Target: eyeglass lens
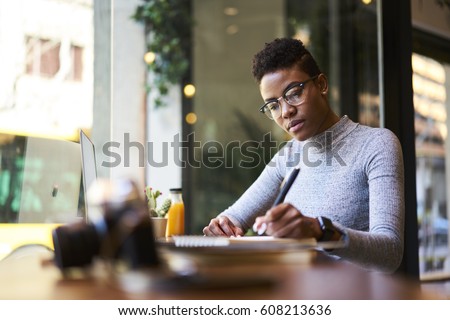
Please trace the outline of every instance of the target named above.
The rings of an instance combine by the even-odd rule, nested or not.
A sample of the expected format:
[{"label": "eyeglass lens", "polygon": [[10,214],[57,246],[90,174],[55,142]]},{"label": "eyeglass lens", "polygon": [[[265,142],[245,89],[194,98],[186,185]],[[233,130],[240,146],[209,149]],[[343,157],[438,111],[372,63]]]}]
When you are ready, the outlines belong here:
[{"label": "eyeglass lens", "polygon": [[[302,95],[304,90],[304,85],[301,83],[289,89],[281,98],[286,101],[289,105],[296,106],[300,105],[303,101]],[[281,116],[282,109],[279,100],[278,101],[274,101],[267,103],[264,110],[266,115],[271,119],[276,119]]]}]

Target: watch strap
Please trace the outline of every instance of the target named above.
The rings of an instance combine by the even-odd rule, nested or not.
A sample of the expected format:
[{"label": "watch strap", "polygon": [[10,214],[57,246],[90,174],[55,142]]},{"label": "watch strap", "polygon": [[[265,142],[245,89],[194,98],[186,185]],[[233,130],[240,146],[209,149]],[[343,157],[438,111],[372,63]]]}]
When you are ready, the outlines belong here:
[{"label": "watch strap", "polygon": [[335,228],[331,220],[325,217],[321,216],[320,215],[317,219],[319,223],[322,232],[322,236],[320,237],[319,241],[330,241],[337,231],[341,235],[341,232],[336,228]]}]

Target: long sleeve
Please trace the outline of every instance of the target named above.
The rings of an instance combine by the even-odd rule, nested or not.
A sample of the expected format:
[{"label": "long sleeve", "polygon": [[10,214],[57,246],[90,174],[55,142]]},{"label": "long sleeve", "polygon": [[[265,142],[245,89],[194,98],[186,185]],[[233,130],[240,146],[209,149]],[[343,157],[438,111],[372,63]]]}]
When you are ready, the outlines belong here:
[{"label": "long sleeve", "polygon": [[369,231],[361,231],[343,227],[348,237],[348,248],[341,250],[336,250],[335,254],[341,257],[357,263],[366,268],[389,272],[395,271],[401,261],[403,251],[404,231],[404,184],[403,161],[400,144],[395,136],[389,131],[378,131],[368,144],[364,146],[366,157],[363,162],[366,166],[365,171],[368,177],[369,195]]}]

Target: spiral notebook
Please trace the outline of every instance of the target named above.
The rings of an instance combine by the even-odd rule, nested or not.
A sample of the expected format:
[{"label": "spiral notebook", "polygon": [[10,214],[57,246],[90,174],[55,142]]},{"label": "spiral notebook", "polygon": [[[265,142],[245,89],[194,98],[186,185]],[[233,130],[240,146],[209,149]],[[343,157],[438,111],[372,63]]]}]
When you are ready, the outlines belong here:
[{"label": "spiral notebook", "polygon": [[272,247],[277,247],[277,248],[289,246],[300,248],[313,248],[317,246],[317,242],[314,238],[300,239],[278,238],[270,236],[256,236],[230,237],[211,237],[191,235],[185,235],[181,236],[173,236],[172,238],[173,242],[176,247],[213,247],[252,248],[259,249],[257,248],[268,249]]},{"label": "spiral notebook", "polygon": [[248,236],[232,238],[220,237],[212,237],[189,235],[182,236],[174,236],[168,241],[160,247],[163,254],[169,263],[173,262],[176,265],[182,262],[188,262],[198,267],[205,266],[219,265],[221,266],[225,265],[229,266],[233,265],[267,263],[285,263],[306,264],[311,262],[315,258],[317,251],[317,242],[314,238],[302,239],[291,239],[277,238],[266,236]]}]

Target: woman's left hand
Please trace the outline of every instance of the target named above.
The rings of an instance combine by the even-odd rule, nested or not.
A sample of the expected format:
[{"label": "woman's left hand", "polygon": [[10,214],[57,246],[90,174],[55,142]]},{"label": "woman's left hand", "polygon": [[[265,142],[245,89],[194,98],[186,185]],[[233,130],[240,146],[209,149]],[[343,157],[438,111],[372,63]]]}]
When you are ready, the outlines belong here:
[{"label": "woman's left hand", "polygon": [[319,223],[317,219],[305,216],[302,213],[289,203],[283,203],[268,210],[264,216],[256,218],[254,228],[258,230],[265,229],[265,234],[276,237],[291,238],[309,238],[313,237],[318,240],[322,236],[322,232]]}]

